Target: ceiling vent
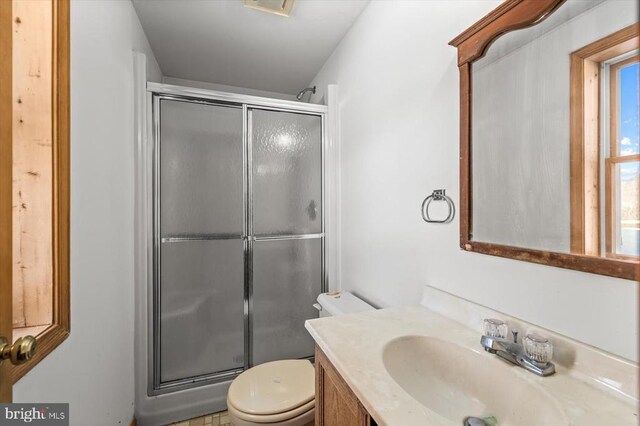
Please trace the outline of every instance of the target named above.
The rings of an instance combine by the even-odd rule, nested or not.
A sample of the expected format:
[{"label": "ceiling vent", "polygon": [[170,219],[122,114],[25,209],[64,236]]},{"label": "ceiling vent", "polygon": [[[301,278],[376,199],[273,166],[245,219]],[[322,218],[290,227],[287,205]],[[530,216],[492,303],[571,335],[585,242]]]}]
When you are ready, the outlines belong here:
[{"label": "ceiling vent", "polygon": [[289,17],[293,6],[294,0],[244,0],[244,6],[252,8],[281,16]]}]

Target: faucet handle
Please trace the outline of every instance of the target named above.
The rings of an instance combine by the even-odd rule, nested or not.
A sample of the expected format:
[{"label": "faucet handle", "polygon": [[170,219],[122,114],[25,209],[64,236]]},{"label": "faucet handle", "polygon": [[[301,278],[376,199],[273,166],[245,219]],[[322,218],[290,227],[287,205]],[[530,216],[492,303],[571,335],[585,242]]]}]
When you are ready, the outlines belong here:
[{"label": "faucet handle", "polygon": [[483,326],[483,334],[490,337],[506,338],[508,329],[504,321],[497,319],[484,319]]},{"label": "faucet handle", "polygon": [[523,343],[525,353],[533,362],[541,365],[545,365],[551,361],[553,354],[553,344],[545,337],[535,334],[527,334]]}]

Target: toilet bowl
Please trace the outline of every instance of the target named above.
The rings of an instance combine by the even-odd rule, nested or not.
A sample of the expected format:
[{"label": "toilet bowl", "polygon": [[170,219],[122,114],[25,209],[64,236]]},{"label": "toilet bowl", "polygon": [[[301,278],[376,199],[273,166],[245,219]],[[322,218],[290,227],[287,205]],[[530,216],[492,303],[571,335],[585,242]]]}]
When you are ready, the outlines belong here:
[{"label": "toilet bowl", "polygon": [[231,384],[227,398],[227,406],[231,421],[236,426],[273,425],[302,426],[313,422],[315,410],[314,367],[308,360],[280,360],[266,363],[256,366],[240,374]]},{"label": "toilet bowl", "polygon": [[[235,426],[265,426],[269,425],[290,426],[302,426],[313,425],[315,413],[315,373],[313,365],[307,360],[279,360],[258,365],[243,372],[232,382],[227,395],[227,406],[231,422]],[[341,292],[322,293],[318,298],[318,304],[313,305],[320,311],[320,317],[367,311],[375,309],[350,293]]]}]

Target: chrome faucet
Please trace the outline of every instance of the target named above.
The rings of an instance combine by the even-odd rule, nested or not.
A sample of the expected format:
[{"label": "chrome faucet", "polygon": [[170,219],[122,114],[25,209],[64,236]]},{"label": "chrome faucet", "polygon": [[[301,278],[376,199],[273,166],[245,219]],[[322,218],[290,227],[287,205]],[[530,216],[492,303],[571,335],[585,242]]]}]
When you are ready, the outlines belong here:
[{"label": "chrome faucet", "polygon": [[[529,371],[541,376],[548,376],[555,373],[555,365],[542,357],[539,357],[540,360],[535,360],[527,354],[523,345],[519,343],[517,338],[518,332],[512,330],[513,341],[498,337],[483,335],[480,342],[486,351],[496,355],[502,359],[511,363],[522,367]],[[527,339],[531,340],[533,345],[540,343],[547,344],[547,340],[540,341],[540,336],[528,335]]]}]

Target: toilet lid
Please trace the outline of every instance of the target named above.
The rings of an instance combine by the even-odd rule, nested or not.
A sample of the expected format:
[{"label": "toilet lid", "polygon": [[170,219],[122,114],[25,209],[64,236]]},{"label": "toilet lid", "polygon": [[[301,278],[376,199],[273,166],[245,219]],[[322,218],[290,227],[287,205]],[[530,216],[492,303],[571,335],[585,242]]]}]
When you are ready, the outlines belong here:
[{"label": "toilet lid", "polygon": [[236,409],[245,413],[257,415],[270,415],[293,410],[313,400],[315,395],[315,387],[314,366],[307,360],[283,360],[262,364],[249,369],[239,375],[232,383],[228,392],[228,400]]}]

